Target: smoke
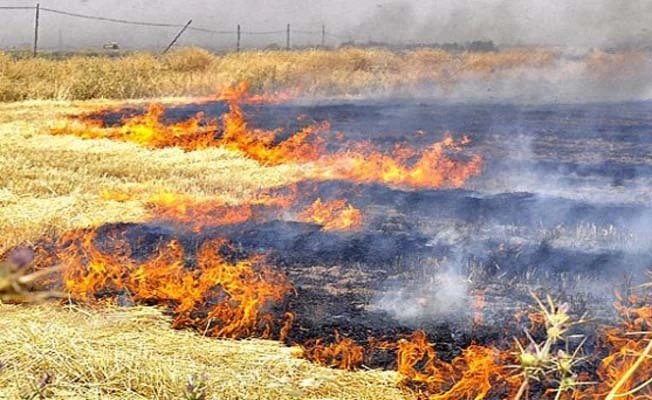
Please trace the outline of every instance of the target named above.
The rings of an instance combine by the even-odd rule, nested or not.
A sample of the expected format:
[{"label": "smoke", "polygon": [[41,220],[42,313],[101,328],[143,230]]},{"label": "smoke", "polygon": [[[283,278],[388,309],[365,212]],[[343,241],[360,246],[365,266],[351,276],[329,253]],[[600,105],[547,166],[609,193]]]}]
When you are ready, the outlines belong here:
[{"label": "smoke", "polygon": [[433,321],[440,321],[463,322],[472,316],[468,313],[470,301],[468,282],[459,274],[453,271],[438,271],[428,268],[431,272],[425,276],[418,284],[413,283],[407,284],[403,282],[395,287],[384,291],[373,303],[375,308],[386,312],[396,319],[408,325],[416,325],[425,319]]},{"label": "smoke", "polygon": [[[338,40],[329,36],[329,44],[349,39],[361,42],[370,40],[394,43],[461,42],[477,40],[490,40],[505,45],[554,45],[591,47],[643,45],[649,46],[652,36],[649,25],[652,15],[652,2],[645,0],[617,1],[610,0],[553,2],[540,0],[443,0],[435,2],[423,0],[401,1],[363,0],[352,2],[337,0],[302,2],[295,0],[280,0],[273,2],[250,0],[237,2],[194,0],[184,2],[141,0],[120,1],[100,0],[71,1],[67,0],[42,0],[40,6],[107,17],[181,24],[192,18],[195,25],[217,30],[234,30],[237,23],[245,30],[267,31],[278,30],[280,34],[245,38],[243,45],[260,46],[284,42],[284,28],[288,22],[298,30],[319,31],[324,23],[330,34],[341,36]],[[176,33],[174,28],[147,28],[84,20],[44,13],[42,17],[42,41],[45,47],[58,47],[60,40],[67,47],[83,47],[101,44],[113,40],[132,47],[156,47],[169,40]],[[0,19],[4,28],[0,34],[0,47],[20,46],[30,42],[33,25],[33,11],[1,12]],[[232,47],[233,35],[216,35],[190,31],[182,40],[184,44],[194,44],[216,48]],[[298,44],[319,43],[321,38],[298,34],[292,39]],[[9,5],[34,6],[34,1],[16,0]]]}]

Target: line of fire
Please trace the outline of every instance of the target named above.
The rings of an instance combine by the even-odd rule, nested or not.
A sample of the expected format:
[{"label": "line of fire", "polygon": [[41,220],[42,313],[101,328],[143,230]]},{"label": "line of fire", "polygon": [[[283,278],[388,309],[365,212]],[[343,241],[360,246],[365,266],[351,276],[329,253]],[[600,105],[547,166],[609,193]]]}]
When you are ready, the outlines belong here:
[{"label": "line of fire", "polygon": [[464,106],[415,100],[402,102],[358,100],[301,102],[301,89],[252,94],[245,82],[204,100],[187,104],[111,107],[71,116],[50,127],[49,135],[128,143],[151,149],[174,149],[189,153],[218,148],[239,154],[266,168],[294,168],[297,178],[290,184],[260,188],[242,201],[164,191],[149,194],[101,188],[102,198],[119,203],[141,201],[147,214],[138,222],[119,222],[42,236],[37,242],[11,249],[1,257],[0,300],[13,303],[51,302],[97,308],[155,306],[171,317],[171,329],[193,330],[199,335],[227,339],[268,338],[299,349],[298,356],[320,365],[345,370],[377,369],[398,371],[402,389],[421,399],[643,399],[652,397],[652,300],[649,269],[652,259],[652,210],[644,187],[652,176],[650,166],[630,161],[643,158],[652,145],[647,125],[636,124],[645,111],[634,104],[617,108],[602,105]]}]

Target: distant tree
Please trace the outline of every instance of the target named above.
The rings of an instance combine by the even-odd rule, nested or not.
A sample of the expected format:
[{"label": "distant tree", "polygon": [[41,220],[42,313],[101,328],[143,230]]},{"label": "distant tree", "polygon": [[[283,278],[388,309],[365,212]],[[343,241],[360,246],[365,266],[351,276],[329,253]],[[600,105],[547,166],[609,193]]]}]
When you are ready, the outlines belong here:
[{"label": "distant tree", "polygon": [[491,41],[474,41],[467,44],[466,49],[473,52],[497,52],[498,50],[497,46]]}]

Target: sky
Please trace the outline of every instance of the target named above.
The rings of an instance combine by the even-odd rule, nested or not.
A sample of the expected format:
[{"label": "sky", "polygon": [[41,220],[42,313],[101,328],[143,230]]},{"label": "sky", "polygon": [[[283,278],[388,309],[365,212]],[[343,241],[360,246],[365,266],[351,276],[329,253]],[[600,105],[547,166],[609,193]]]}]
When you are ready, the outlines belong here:
[{"label": "sky", "polygon": [[[652,0],[413,0],[405,1],[359,0],[355,1],[335,0],[186,0],[40,0],[41,6],[79,13],[126,19],[181,24],[192,18],[193,26],[219,30],[233,30],[241,23],[243,31],[284,30],[288,22],[295,30],[320,31],[323,23],[329,34],[340,35],[339,39],[328,36],[329,45],[348,39],[364,42],[370,40],[394,43],[433,43],[490,40],[503,45],[559,45],[589,47],[607,47],[626,44],[652,44]],[[44,12],[41,19],[41,44],[46,48],[99,46],[114,40],[128,47],[163,47],[176,33],[174,28],[135,27],[96,21],[86,21]],[[0,47],[28,45],[32,41],[34,11],[0,11]],[[182,38],[182,44],[195,44],[217,48],[234,46],[235,34],[219,35],[197,32],[190,32]],[[275,35],[255,36],[243,35],[243,46],[263,46],[286,43],[284,32]],[[297,44],[319,43],[320,36],[295,33],[292,41]],[[36,1],[0,0],[0,6],[33,6]]]}]

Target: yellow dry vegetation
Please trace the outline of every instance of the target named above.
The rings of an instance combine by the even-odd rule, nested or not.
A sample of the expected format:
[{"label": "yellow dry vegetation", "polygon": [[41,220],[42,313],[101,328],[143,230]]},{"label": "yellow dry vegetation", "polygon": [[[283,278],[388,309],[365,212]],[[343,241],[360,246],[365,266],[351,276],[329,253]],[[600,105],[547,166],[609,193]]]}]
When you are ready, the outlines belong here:
[{"label": "yellow dry vegetation", "polygon": [[[397,387],[398,375],[393,371],[346,372],[320,367],[297,357],[297,350],[269,341],[225,341],[206,338],[189,331],[175,331],[160,312],[152,308],[96,309],[50,305],[13,306],[0,304],[0,399],[37,398],[64,399],[198,399],[203,386],[208,399],[396,399],[405,395]],[[28,244],[47,234],[111,222],[139,221],[145,217],[144,201],[154,194],[168,192],[196,197],[208,196],[235,203],[247,198],[260,188],[285,184],[298,179],[302,171],[296,166],[264,167],[235,153],[220,149],[186,152],[174,148],[151,150],[134,144],[105,140],[85,140],[73,137],[48,135],[48,127],[62,116],[104,106],[116,106],[114,102],[32,101],[0,105],[0,253],[18,244]],[[126,201],[116,201],[114,196],[105,196],[106,191],[128,194]],[[156,99],[163,104],[186,102],[187,98]]]},{"label": "yellow dry vegetation", "polygon": [[18,101],[34,99],[54,99],[61,100],[106,98],[123,99],[164,96],[201,96],[215,94],[218,90],[247,80],[255,91],[300,87],[304,95],[352,95],[374,91],[403,90],[429,83],[446,84],[468,78],[470,74],[489,75],[524,67],[541,68],[554,63],[556,54],[541,50],[510,50],[499,52],[473,53],[451,53],[441,50],[425,48],[399,52],[378,48],[344,48],[336,50],[266,51],[246,51],[238,53],[215,54],[199,48],[184,48],[160,57],[151,53],[132,53],[118,57],[78,55],[62,59],[14,57],[0,53],[0,101]]},{"label": "yellow dry vegetation", "polygon": [[[59,116],[110,103],[29,102],[0,105],[0,238],[0,254],[17,244],[28,244],[44,235],[103,223],[136,221],[144,217],[143,200],[161,192],[191,195],[197,197],[208,196],[233,203],[241,202],[260,188],[285,184],[297,179],[301,170],[296,166],[265,167],[236,153],[217,148],[200,151],[187,152],[174,148],[154,150],[133,144],[106,140],[85,140],[69,136],[50,136],[47,129]],[[104,195],[108,191],[128,194],[130,201],[116,201]],[[162,99],[163,103],[184,101],[182,99]]]},{"label": "yellow dry vegetation", "polygon": [[[218,89],[247,80],[255,91],[301,87],[304,94],[352,94],[421,84],[428,81],[447,82],[473,75],[481,77],[523,67],[540,68],[554,62],[555,56],[545,52],[510,51],[498,53],[451,53],[427,49],[399,53],[376,49],[311,50],[286,52],[248,52],[217,55],[198,49],[183,49],[162,58],[143,53],[116,58],[77,56],[62,60],[36,59],[16,59],[0,53],[0,101],[21,101],[0,105],[0,254],[19,244],[28,244],[43,236],[104,223],[138,221],[145,217],[144,201],[153,195],[164,192],[200,198],[204,196],[237,204],[261,188],[286,184],[302,179],[302,167],[286,165],[267,168],[238,154],[221,149],[186,152],[176,148],[150,149],[132,143],[49,135],[48,128],[62,116],[117,104],[109,100],[71,101],[75,99],[117,99],[162,96],[214,95]],[[55,306],[0,306],[0,399],[33,398],[72,399],[197,399],[202,386],[206,388],[208,399],[396,399],[408,395],[398,390],[396,372],[346,372],[322,368],[295,357],[296,350],[268,341],[221,341],[202,337],[192,332],[171,330],[168,320],[155,309],[138,308],[93,310]],[[611,69],[615,58],[605,54],[592,57],[590,66],[598,72]],[[164,104],[188,102],[187,98],[173,97],[156,100]],[[122,202],[104,192],[127,194]]]},{"label": "yellow dry vegetation", "polygon": [[301,350],[284,346],[277,342],[258,340],[232,341],[206,338],[189,331],[177,331],[170,329],[168,320],[155,308],[142,308],[90,310],[76,307],[0,305],[0,399],[42,399],[63,400],[94,399],[241,399],[272,400],[295,399],[402,399],[408,395],[397,388],[398,373],[389,371],[348,372],[321,367],[299,358]]}]

